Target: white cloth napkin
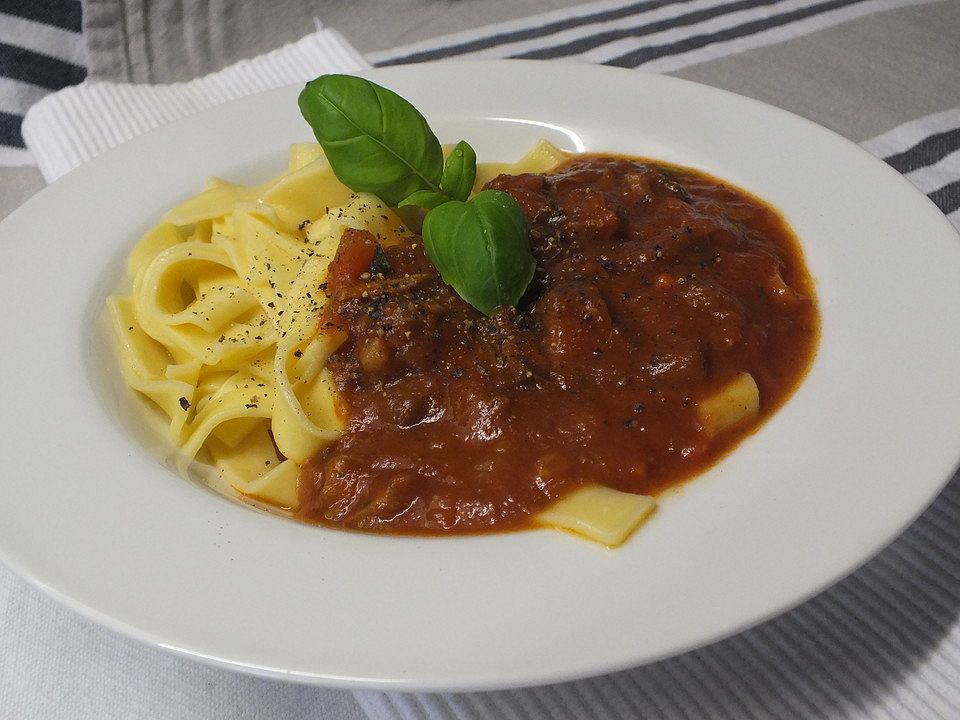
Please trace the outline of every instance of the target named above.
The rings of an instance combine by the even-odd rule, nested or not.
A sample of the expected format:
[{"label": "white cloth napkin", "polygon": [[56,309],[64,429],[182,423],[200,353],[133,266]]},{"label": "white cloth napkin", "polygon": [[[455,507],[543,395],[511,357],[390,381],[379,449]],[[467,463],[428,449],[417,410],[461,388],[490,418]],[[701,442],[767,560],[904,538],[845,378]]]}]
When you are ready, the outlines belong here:
[{"label": "white cloth napkin", "polygon": [[227,101],[266,90],[309,80],[325,72],[346,72],[370,68],[369,63],[334,29],[319,29],[296,42],[252,59],[239,62],[222,70],[188,82],[165,85],[122,84],[109,82],[86,82],[49,95],[29,109],[22,125],[23,137],[45,179],[50,182],[102,152],[151,129]]},{"label": "white cloth napkin", "polygon": [[[855,575],[792,612],[724,642],[653,665],[605,677],[542,688],[492,693],[425,695],[324,690],[254,678],[202,665],[116,636],[69,612],[0,568],[0,706],[0,718],[307,718],[395,720],[575,720],[690,719],[881,718],[891,719],[960,718],[960,478],[956,477],[942,496],[906,534]],[[52,180],[105,150],[151,128],[239,96],[305,80],[322,72],[358,70],[369,66],[334,30],[319,30],[296,43],[192,82],[156,87],[91,82],[50,95],[27,113],[22,132],[45,178]]]}]

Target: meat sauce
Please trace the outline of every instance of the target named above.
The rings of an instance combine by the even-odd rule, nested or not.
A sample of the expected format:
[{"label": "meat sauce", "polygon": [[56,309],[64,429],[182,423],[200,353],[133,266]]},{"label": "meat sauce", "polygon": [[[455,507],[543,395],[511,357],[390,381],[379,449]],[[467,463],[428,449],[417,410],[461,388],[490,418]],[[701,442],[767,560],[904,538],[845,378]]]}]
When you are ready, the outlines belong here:
[{"label": "meat sauce", "polygon": [[[537,272],[518,307],[503,307],[487,318],[472,308],[440,280],[417,239],[382,249],[367,232],[347,231],[330,271],[325,322],[346,332],[347,340],[329,361],[348,426],[344,436],[305,466],[300,480],[301,515],[311,521],[359,530],[411,534],[473,533],[524,528],[536,512],[583,483],[596,482],[631,493],[655,494],[709,467],[780,406],[801,380],[815,353],[819,323],[813,287],[795,237],[775,210],[751,195],[698,172],[625,157],[578,156],[549,175],[500,176],[487,185],[514,195],[527,217]],[[751,372],[761,392],[760,417],[709,440],[697,420],[696,405],[741,372]]]}]

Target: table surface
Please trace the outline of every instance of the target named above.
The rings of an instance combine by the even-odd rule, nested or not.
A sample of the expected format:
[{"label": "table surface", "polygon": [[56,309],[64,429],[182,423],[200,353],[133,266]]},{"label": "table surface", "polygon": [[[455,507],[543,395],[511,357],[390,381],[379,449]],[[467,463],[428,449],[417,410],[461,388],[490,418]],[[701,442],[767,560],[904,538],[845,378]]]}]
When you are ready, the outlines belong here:
[{"label": "table surface", "polygon": [[[862,0],[861,5],[885,9],[805,34],[677,69],[669,74],[743,94],[802,115],[860,143],[917,118],[960,107],[960,0]],[[26,644],[9,647],[0,639],[0,718],[119,717],[171,717],[169,702],[176,703],[188,684],[192,693],[209,693],[209,714],[188,714],[180,717],[312,717],[357,720],[378,709],[407,717],[428,717],[429,701],[424,701],[414,710],[399,708],[380,697],[355,698],[350,693],[284,686],[270,681],[248,681],[242,697],[232,696],[227,672],[194,664],[182,672],[184,686],[153,687],[145,676],[136,692],[147,703],[137,710],[120,700],[104,708],[102,697],[130,695],[130,688],[112,687],[111,667],[140,661],[148,654],[151,670],[159,672],[185,661],[109,634],[66,611],[32,588],[19,587],[20,580],[4,577],[0,583],[0,614],[15,613],[6,621],[25,625],[40,638],[56,637],[61,652],[74,653],[95,664],[88,675],[95,679],[89,687],[58,687],[54,678],[33,676],[32,670],[50,660]],[[398,0],[390,3],[390,21],[383,21],[383,3],[372,0],[314,2],[308,14],[320,16],[326,26],[338,29],[355,47],[375,61],[387,57],[391,49],[446,34],[575,6],[571,0]],[[44,186],[39,172],[34,167],[1,167],[0,172],[0,217],[5,216]],[[946,672],[954,672],[952,707],[960,707],[960,670],[948,664]],[[859,716],[855,710],[871,713],[869,700],[860,700],[835,717]],[[886,709],[877,717],[923,717],[903,702],[904,714]],[[953,598],[944,626],[955,624],[960,599]],[[488,717],[482,709],[463,711],[463,717]],[[766,713],[754,706],[753,717],[777,717],[778,713]],[[670,665],[665,665],[663,682],[670,682]],[[828,688],[830,678],[820,677],[816,681]],[[944,573],[957,573],[960,565],[955,564]],[[256,697],[256,709],[243,704]],[[934,652],[936,640],[922,652]],[[64,702],[76,697],[76,707]],[[956,581],[947,594],[956,593]]]}]

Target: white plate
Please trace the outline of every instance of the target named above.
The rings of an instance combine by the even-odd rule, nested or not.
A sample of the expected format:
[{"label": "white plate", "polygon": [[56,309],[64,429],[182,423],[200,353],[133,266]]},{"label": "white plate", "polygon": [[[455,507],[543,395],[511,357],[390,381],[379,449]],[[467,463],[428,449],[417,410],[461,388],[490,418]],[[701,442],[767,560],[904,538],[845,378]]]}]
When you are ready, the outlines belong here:
[{"label": "white plate", "polygon": [[98,320],[132,242],[167,208],[195,191],[209,174],[253,182],[281,169],[288,143],[311,138],[296,108],[297,87],[274,91],[223,106],[129,142],[52,185],[0,224],[0,249],[4,393],[0,436],[0,559],[75,609],[133,637],[233,668],[320,684],[393,689],[478,689],[558,681],[641,664],[710,642],[782,612],[846,575],[895,537],[937,495],[960,455],[956,419],[960,394],[960,246],[955,232],[933,205],[890,168],[828,131],[782,111],[731,94],[677,80],[593,66],[497,62],[397,67],[367,74],[418,104],[444,142],[467,137],[485,160],[513,160],[542,135],[570,149],[634,153],[701,168],[757,193],[780,208],[801,238],[823,304],[822,346],[811,373],[798,392],[773,419],[718,466],[663,501],[660,511],[625,547],[614,552],[550,531],[450,539],[409,539],[366,536],[313,527],[251,510],[179,478],[147,450],[128,421],[131,396],[122,386]]}]

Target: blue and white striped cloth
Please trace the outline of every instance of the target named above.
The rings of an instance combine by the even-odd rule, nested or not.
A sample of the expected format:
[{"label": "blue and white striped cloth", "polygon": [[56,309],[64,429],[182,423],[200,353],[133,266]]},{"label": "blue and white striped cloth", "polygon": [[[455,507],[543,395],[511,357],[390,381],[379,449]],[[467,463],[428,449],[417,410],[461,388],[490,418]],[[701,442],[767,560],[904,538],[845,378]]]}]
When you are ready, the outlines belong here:
[{"label": "blue and white striped cloth", "polygon": [[22,0],[0,0],[0,166],[33,164],[32,157],[26,149],[21,132],[21,124],[27,109],[50,92],[81,82],[86,76],[85,50],[81,32],[81,0],[48,0],[27,2]]},{"label": "blue and white striped cloth", "polygon": [[496,58],[567,59],[664,73],[750,49],[778,43],[881,11],[927,2],[931,0],[646,0],[639,2],[607,1],[545,13],[516,21],[494,25],[369,55],[374,65],[390,65],[450,58],[465,59]]},{"label": "blue and white striped cloth", "polygon": [[960,107],[922,118],[894,129],[861,145],[876,156],[882,157],[894,168],[905,175],[912,183],[926,194],[946,214],[956,227],[960,228]]}]

